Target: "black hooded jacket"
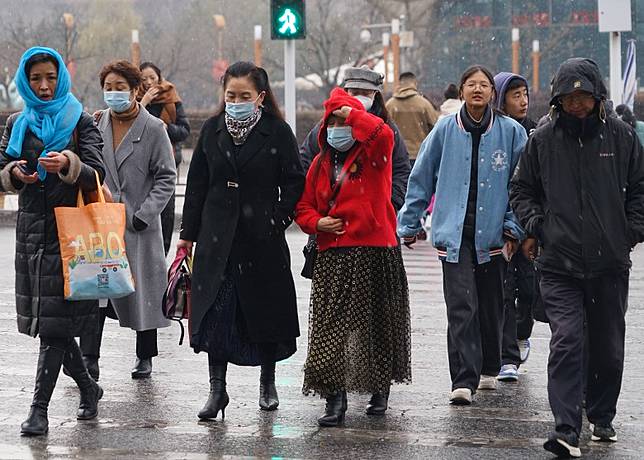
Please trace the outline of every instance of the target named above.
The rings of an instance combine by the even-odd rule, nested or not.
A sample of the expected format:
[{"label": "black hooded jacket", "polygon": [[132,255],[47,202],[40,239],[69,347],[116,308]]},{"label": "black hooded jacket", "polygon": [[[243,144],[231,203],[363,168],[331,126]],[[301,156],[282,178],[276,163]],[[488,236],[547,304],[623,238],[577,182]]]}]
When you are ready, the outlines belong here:
[{"label": "black hooded jacket", "polygon": [[[511,183],[510,201],[515,214],[528,233],[538,238],[541,249],[536,265],[543,270],[581,278],[590,278],[625,270],[630,267],[630,252],[634,245],[644,240],[644,152],[632,130],[618,119],[606,116],[603,106],[607,92],[596,64],[589,59],[570,59],[561,66],[554,80],[552,104],[555,108],[554,115],[540,126],[530,138]],[[594,113],[582,120],[567,114],[560,108],[559,97],[577,89],[592,92],[597,101]]]}]

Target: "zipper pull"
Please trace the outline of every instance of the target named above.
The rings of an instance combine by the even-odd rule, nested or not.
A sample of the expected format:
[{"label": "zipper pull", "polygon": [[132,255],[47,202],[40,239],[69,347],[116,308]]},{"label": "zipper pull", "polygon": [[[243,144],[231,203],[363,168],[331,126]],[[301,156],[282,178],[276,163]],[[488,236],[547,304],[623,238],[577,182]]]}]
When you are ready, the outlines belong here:
[{"label": "zipper pull", "polygon": [[581,148],[583,148],[583,143],[581,139],[582,138],[578,138],[578,141]]}]

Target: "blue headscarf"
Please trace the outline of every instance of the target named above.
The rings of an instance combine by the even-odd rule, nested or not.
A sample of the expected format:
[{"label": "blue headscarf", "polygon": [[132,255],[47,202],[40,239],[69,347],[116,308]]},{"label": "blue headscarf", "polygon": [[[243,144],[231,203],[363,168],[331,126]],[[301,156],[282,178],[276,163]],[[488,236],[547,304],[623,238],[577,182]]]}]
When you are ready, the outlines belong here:
[{"label": "blue headscarf", "polygon": [[[60,54],[53,49],[45,47],[32,47],[23,54],[15,77],[17,89],[24,102],[25,107],[14,123],[6,153],[15,158],[21,158],[24,138],[27,127],[43,142],[44,148],[39,157],[46,156],[49,151],[59,151],[68,145],[82,112],[82,105],[71,92],[71,77]],[[25,65],[32,56],[43,53],[49,54],[58,61],[58,79],[53,99],[49,101],[41,100],[34,92],[29,84],[29,77],[26,72]],[[45,179],[47,174],[43,167],[38,163],[37,171],[41,182]]]}]

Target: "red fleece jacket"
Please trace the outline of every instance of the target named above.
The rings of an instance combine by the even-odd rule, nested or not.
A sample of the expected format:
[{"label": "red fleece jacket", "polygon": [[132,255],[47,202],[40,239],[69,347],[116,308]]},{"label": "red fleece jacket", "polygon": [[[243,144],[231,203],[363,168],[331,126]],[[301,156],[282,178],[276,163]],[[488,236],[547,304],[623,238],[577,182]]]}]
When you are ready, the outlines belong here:
[{"label": "red fleece jacket", "polygon": [[[360,102],[339,88],[335,88],[325,103],[325,115],[318,139],[322,153],[317,156],[309,169],[303,194],[296,207],[296,222],[307,234],[318,234],[317,241],[320,252],[334,247],[374,246],[379,247],[392,247],[398,244],[396,233],[396,214],[391,202],[392,172],[392,155],[394,140],[393,131],[378,117],[365,112]],[[331,208],[328,202],[332,194],[331,179],[331,159],[326,139],[327,121],[332,112],[346,105],[352,108],[351,112],[345,123],[352,128],[352,133],[356,143],[349,153],[343,169],[349,172]],[[344,220],[344,234],[338,235],[317,231],[317,222],[326,215]]]}]

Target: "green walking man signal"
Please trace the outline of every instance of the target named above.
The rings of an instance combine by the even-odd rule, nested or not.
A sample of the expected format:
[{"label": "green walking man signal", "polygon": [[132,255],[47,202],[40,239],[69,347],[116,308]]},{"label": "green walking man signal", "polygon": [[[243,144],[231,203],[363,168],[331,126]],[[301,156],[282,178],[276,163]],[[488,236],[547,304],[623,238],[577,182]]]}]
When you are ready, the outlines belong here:
[{"label": "green walking man signal", "polygon": [[271,38],[275,40],[281,40],[302,39],[306,37],[305,5],[304,0],[271,0]]}]

